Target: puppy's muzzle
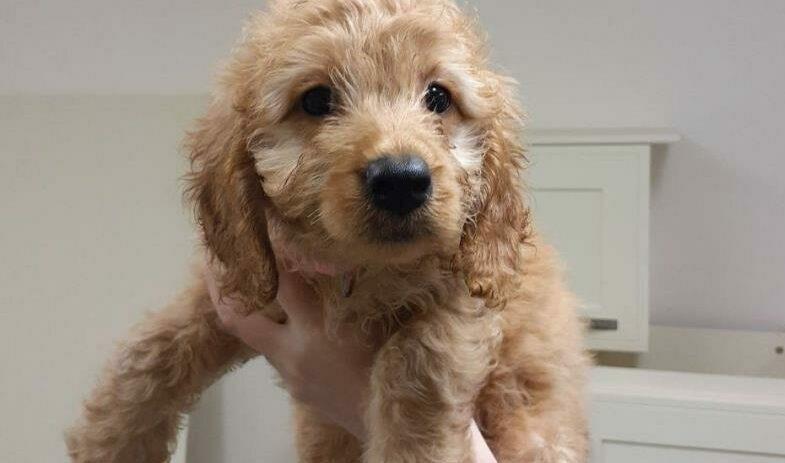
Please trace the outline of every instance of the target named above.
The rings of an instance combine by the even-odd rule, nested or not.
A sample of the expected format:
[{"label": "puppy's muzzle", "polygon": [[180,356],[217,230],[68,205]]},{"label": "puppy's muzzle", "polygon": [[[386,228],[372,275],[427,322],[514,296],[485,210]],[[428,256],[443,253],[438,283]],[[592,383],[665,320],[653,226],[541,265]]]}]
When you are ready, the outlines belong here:
[{"label": "puppy's muzzle", "polygon": [[412,155],[404,156],[385,156],[370,162],[365,171],[366,191],[373,206],[378,209],[399,216],[405,216],[420,208],[426,204],[432,193],[432,183],[430,170],[427,164],[421,157]]}]

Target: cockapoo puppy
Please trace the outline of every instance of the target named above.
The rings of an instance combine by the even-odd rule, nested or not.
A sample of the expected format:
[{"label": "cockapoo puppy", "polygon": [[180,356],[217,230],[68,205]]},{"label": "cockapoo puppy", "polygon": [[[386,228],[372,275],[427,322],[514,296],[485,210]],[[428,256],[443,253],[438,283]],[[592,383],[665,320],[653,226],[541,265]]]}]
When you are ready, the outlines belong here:
[{"label": "cockapoo puppy", "polygon": [[[221,78],[215,99],[186,142],[192,163],[187,195],[195,206],[210,261],[222,268],[221,293],[240,298],[249,310],[260,310],[281,321],[285,317],[275,302],[277,279],[275,256],[302,271],[325,303],[328,325],[349,324],[359,333],[373,333],[381,346],[372,369],[366,419],[369,439],[363,443],[297,404],[297,446],[301,462],[462,463],[471,461],[469,426],[474,417],[499,462],[584,462],[588,453],[583,394],[587,366],[574,299],[563,283],[563,274],[551,248],[540,240],[530,223],[520,175],[525,155],[519,137],[521,118],[511,81],[489,69],[483,37],[472,20],[449,0],[275,0],[269,12],[252,17]],[[161,463],[168,460],[180,419],[210,383],[254,354],[221,329],[201,272],[193,285],[168,307],[144,321],[121,347],[85,405],[82,419],[67,435],[70,457],[77,463]]]}]

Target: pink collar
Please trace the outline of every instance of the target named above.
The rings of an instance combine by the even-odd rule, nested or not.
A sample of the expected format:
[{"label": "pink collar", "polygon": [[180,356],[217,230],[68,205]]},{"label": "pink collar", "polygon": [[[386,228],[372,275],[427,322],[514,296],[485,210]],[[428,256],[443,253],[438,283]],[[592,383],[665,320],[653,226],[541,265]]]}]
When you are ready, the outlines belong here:
[{"label": "pink collar", "polygon": [[301,273],[306,276],[314,276],[319,275],[340,278],[342,295],[347,298],[352,294],[357,273],[356,269],[349,269],[328,261],[319,259],[308,255],[295,249],[294,246],[275,243],[274,248],[276,258],[280,260],[280,264],[288,271]]}]

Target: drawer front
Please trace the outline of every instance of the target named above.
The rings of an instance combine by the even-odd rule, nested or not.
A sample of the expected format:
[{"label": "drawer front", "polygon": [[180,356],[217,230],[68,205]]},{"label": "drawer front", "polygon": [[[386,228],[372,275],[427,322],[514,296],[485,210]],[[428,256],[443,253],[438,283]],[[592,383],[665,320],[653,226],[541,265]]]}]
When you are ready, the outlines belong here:
[{"label": "drawer front", "polygon": [[591,424],[591,463],[653,463],[657,462],[684,463],[785,463],[785,416],[780,412],[754,410],[736,406],[731,408],[719,403],[713,404],[708,402],[701,404],[671,403],[667,400],[656,401],[643,399],[638,402],[615,398],[595,398],[592,403]]},{"label": "drawer front", "polygon": [[530,153],[531,163],[528,173],[529,192],[535,225],[545,239],[556,247],[565,263],[571,288],[581,301],[583,315],[592,321],[587,345],[591,350],[646,351],[648,346],[648,303],[649,177],[650,147],[643,145],[609,145],[605,146],[534,146]]}]

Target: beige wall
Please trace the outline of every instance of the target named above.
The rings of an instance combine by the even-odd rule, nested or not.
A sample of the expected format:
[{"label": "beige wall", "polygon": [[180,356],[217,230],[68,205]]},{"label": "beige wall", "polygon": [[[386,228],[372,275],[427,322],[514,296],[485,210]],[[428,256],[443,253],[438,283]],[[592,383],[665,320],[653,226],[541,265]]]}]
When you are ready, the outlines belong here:
[{"label": "beige wall", "polygon": [[66,461],[61,436],[64,427],[74,419],[81,400],[116,341],[148,310],[155,309],[170,298],[186,279],[186,266],[193,243],[191,221],[181,203],[178,179],[185,167],[176,150],[185,126],[199,110],[203,97],[0,97],[0,359],[0,461],[19,463]]}]

